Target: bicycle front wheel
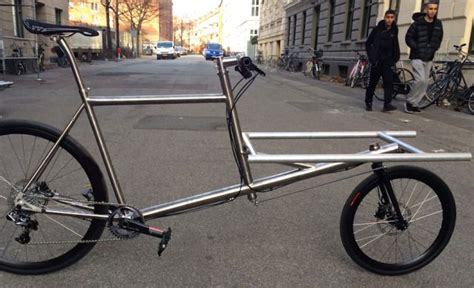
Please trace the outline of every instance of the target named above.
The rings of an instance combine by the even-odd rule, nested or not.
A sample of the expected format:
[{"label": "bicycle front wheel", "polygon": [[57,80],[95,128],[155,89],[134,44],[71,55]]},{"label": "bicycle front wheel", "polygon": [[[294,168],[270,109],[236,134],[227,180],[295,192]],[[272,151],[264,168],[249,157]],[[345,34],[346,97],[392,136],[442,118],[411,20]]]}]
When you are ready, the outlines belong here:
[{"label": "bicycle front wheel", "polygon": [[[1,121],[0,126],[0,183],[0,251],[0,270],[21,274],[41,274],[61,269],[79,260],[91,250],[95,244],[93,241],[99,239],[105,226],[104,221],[83,219],[29,212],[22,209],[15,209],[15,198],[22,189],[40,162],[59,137],[58,131],[45,125],[22,121]],[[106,187],[99,169],[90,155],[73,139],[68,136],[61,141],[59,149],[42,175],[25,193],[22,200],[33,206],[54,209],[66,209],[83,213],[82,209],[68,205],[57,198],[80,201],[96,213],[108,213],[107,208],[103,205],[88,204],[88,201],[107,202]],[[16,215],[23,217],[22,224],[37,224],[28,232],[29,241],[22,243],[18,240],[26,229],[14,221],[9,221],[6,216],[15,210]]]},{"label": "bicycle front wheel", "polygon": [[443,80],[436,82],[433,83],[429,85],[425,95],[422,98],[418,105],[420,109],[424,109],[430,106],[437,101],[439,101],[445,93],[446,92],[446,88],[448,84],[445,78]]},{"label": "bicycle front wheel", "polygon": [[357,264],[370,271],[385,275],[398,275],[408,273],[421,268],[428,264],[438,256],[448,243],[455,227],[456,213],[454,198],[448,186],[435,174],[425,169],[409,166],[396,166],[385,170],[386,175],[392,188],[404,219],[398,219],[391,200],[384,199],[380,177],[375,174],[369,177],[356,187],[346,202],[342,213],[340,225],[341,238],[345,249],[349,255]]}]

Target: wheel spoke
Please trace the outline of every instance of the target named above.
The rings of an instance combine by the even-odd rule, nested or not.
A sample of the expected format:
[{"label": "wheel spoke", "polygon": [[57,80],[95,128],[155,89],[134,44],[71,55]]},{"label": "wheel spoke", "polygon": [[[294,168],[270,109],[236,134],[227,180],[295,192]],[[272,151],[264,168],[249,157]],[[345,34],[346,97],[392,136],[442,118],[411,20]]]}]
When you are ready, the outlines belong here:
[{"label": "wheel spoke", "polygon": [[[407,273],[427,264],[433,260],[444,248],[452,233],[454,226],[454,217],[449,216],[456,212],[451,193],[436,175],[424,169],[406,166],[390,167],[385,170],[387,179],[391,184],[394,194],[398,200],[403,219],[399,219],[391,203],[384,204],[379,175],[375,174],[371,176],[355,188],[345,205],[341,222],[341,235],[345,249],[356,262],[365,268],[377,273],[392,275]],[[353,205],[352,201],[356,195],[359,199],[357,205]],[[379,202],[374,207],[373,202]]]},{"label": "wheel spoke", "polygon": [[[89,251],[90,245],[79,244],[83,240],[89,240],[93,241],[99,239],[104,227],[102,222],[85,219],[41,213],[31,213],[20,208],[16,210],[11,200],[18,196],[31,176],[36,171],[58,139],[59,135],[51,136],[54,132],[46,131],[40,125],[25,123],[21,125],[4,121],[0,127],[0,199],[0,266],[27,274],[35,271],[33,267],[38,267],[47,272],[69,265],[71,261],[62,260],[51,262],[52,259],[71,259],[62,255],[69,255],[78,259]],[[98,174],[90,169],[95,165],[77,145],[68,136],[61,141],[57,150],[37,180],[21,195],[24,202],[40,208],[55,208],[75,212],[92,211],[96,209],[94,205],[88,203],[81,193],[84,183],[97,183]],[[84,209],[56,201],[47,197],[49,192],[54,193],[55,197],[80,202]],[[105,198],[104,192],[91,186],[91,189],[99,191],[93,195],[97,201],[103,202]],[[30,244],[20,244],[14,239],[20,236],[30,236]],[[29,233],[23,227],[37,224],[37,229],[30,229]],[[11,212],[14,221],[7,220],[6,215]],[[15,131],[5,135],[4,128],[9,125],[6,131]],[[38,185],[43,181],[46,186]],[[41,191],[45,186],[49,190]]]},{"label": "wheel spoke", "polygon": [[46,218],[62,227],[72,233],[80,238],[84,237],[83,236],[75,231],[71,228],[70,228],[58,221],[47,215],[44,215]]}]

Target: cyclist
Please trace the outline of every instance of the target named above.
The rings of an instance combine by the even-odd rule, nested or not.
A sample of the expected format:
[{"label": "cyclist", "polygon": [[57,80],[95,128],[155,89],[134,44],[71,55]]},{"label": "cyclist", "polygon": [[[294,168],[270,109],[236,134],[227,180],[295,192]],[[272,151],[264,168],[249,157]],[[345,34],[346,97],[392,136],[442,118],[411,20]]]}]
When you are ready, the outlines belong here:
[{"label": "cyclist", "polygon": [[411,90],[407,97],[407,101],[405,104],[405,113],[421,112],[418,106],[427,90],[428,86],[429,77],[435,53],[440,47],[443,37],[443,29],[442,22],[436,17],[438,10],[438,1],[431,0],[426,4],[424,13],[416,13],[412,16],[414,21],[408,29],[405,40],[410,49],[410,57],[415,80]]},{"label": "cyclist", "polygon": [[398,37],[398,27],[395,21],[396,13],[395,11],[390,9],[385,12],[384,18],[371,32],[366,42],[366,50],[371,64],[369,80],[369,85],[366,91],[365,103],[367,111],[372,111],[372,102],[375,88],[381,76],[383,80],[384,90],[384,103],[383,112],[389,112],[397,109],[391,104],[393,85],[393,67],[400,57],[400,51]]}]

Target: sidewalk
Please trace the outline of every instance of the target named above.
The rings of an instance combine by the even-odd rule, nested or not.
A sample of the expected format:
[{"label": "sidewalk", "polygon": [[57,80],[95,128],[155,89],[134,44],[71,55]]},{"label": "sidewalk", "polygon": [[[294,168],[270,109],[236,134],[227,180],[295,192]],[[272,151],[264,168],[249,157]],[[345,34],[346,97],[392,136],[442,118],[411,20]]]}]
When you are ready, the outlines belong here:
[{"label": "sidewalk", "polygon": [[[293,72],[281,71],[275,68],[263,67],[268,77],[277,77],[294,82],[297,89],[302,89],[311,92],[317,92],[328,95],[337,94],[346,98],[342,104],[353,105],[361,108],[362,113],[375,114],[381,114],[383,103],[374,98],[374,112],[365,112],[364,105],[365,90],[358,88],[351,88],[339,82],[333,81],[328,78],[321,80],[316,80],[312,78],[304,76],[302,72]],[[410,122],[417,121],[427,122],[434,121],[438,121],[474,132],[474,116],[464,110],[460,113],[453,110],[439,107],[432,105],[421,113],[413,114],[408,114],[403,112],[405,95],[398,95],[396,99],[391,103],[399,109],[391,114],[395,114],[402,121]]]}]

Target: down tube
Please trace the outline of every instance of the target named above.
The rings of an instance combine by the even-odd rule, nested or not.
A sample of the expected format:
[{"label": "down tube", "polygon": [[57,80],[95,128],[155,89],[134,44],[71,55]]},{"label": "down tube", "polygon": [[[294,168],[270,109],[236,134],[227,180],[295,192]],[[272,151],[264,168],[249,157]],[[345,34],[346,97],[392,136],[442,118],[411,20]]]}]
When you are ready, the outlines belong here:
[{"label": "down tube", "polygon": [[[250,187],[246,185],[236,185],[193,196],[166,203],[143,209],[141,211],[145,219],[148,220],[165,216],[178,212],[203,206],[222,201],[228,200],[253,193],[255,191],[278,187],[317,176],[341,171],[357,167],[362,164],[348,163],[322,163],[311,168],[291,170],[283,173],[256,180]],[[365,151],[361,153],[374,154],[380,154],[394,152],[399,149],[398,144],[388,144],[383,146],[378,151]]]}]

